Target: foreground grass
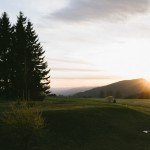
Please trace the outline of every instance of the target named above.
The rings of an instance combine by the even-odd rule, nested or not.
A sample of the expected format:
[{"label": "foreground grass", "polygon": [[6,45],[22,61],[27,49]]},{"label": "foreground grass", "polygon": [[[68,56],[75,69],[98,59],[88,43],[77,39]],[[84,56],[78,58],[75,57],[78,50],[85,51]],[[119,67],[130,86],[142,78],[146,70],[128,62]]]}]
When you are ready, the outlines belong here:
[{"label": "foreground grass", "polygon": [[[47,100],[43,102],[36,102],[35,107],[42,109],[44,118],[46,122],[46,126],[44,130],[43,138],[38,142],[38,149],[41,150],[134,150],[132,149],[141,150],[150,150],[150,134],[145,134],[141,131],[146,130],[150,130],[150,100],[118,100],[118,104],[110,104],[101,99],[85,99],[57,98],[47,99]],[[9,109],[8,102],[0,102],[0,111],[2,112]],[[7,141],[1,144],[2,150],[5,150],[5,144],[7,144]]]}]

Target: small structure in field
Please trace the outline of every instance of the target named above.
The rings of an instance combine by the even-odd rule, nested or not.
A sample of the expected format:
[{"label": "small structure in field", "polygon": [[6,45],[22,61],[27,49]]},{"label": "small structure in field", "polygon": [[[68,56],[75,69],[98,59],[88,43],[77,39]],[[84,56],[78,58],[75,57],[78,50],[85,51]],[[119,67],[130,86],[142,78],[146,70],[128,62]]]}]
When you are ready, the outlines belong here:
[{"label": "small structure in field", "polygon": [[109,96],[105,98],[106,101],[110,103],[116,103],[116,100],[113,96]]}]

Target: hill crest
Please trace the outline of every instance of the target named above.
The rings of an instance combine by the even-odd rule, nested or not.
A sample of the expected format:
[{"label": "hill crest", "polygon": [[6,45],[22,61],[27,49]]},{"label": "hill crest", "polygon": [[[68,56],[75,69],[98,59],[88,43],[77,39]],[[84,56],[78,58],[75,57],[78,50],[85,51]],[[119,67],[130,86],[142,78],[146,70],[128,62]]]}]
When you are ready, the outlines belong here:
[{"label": "hill crest", "polygon": [[145,92],[149,92],[150,90],[150,83],[146,80],[142,78],[138,78],[140,79],[127,80],[119,81],[105,86],[94,88],[90,90],[88,90],[84,92],[80,92],[74,95],[76,97],[88,97],[99,98],[103,98],[111,95],[117,98],[127,98],[133,95],[137,95],[137,94]]}]

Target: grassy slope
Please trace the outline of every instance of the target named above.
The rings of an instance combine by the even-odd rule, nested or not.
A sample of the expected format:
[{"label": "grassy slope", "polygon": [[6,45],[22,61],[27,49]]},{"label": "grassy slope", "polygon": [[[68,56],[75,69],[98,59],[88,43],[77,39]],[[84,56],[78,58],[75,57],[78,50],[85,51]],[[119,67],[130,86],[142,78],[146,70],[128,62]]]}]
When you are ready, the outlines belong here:
[{"label": "grassy slope", "polygon": [[[145,134],[141,132],[144,130],[150,130],[150,100],[121,100],[116,104],[109,104],[104,102],[97,99],[66,99],[60,99],[54,98],[42,103],[38,102],[36,103],[37,107],[41,107],[44,113],[43,114],[46,120],[47,126],[44,130],[45,130],[45,134],[43,139],[39,144],[39,149],[42,150],[134,150],[132,149],[141,150],[150,150],[150,134]],[[0,103],[0,110],[4,111],[7,106],[7,103]]]}]

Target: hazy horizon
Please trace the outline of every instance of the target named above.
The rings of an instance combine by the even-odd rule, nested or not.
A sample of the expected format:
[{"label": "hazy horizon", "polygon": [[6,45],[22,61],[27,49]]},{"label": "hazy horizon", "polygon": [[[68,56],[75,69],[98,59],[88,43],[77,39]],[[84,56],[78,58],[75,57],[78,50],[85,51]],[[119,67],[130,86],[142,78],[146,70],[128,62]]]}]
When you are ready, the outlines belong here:
[{"label": "hazy horizon", "polygon": [[50,74],[51,76],[51,88],[54,89],[59,88],[90,87],[95,87],[104,85],[126,79],[144,78],[150,81],[150,69],[148,69],[150,65],[149,53],[150,45],[149,47],[150,29],[150,0],[128,0],[124,1],[118,0],[31,0],[1,0],[0,13],[7,12],[12,23],[15,23],[17,14],[21,11],[32,21],[45,51],[46,51],[46,59],[51,70]]},{"label": "hazy horizon", "polygon": [[116,84],[121,82],[130,81],[131,81],[131,82],[136,80],[136,81],[138,85],[139,80],[140,82],[139,86],[145,86],[149,85],[150,87],[150,81],[143,78],[138,78],[134,79],[120,80],[115,82],[111,82],[103,84],[100,85],[100,84],[97,86],[87,86],[71,87],[65,87],[55,88],[51,88],[51,90],[50,90],[52,94],[60,95],[69,96],[73,95],[77,93],[84,92],[88,90],[93,90],[91,89],[99,88],[104,86],[108,86],[112,84]]}]

